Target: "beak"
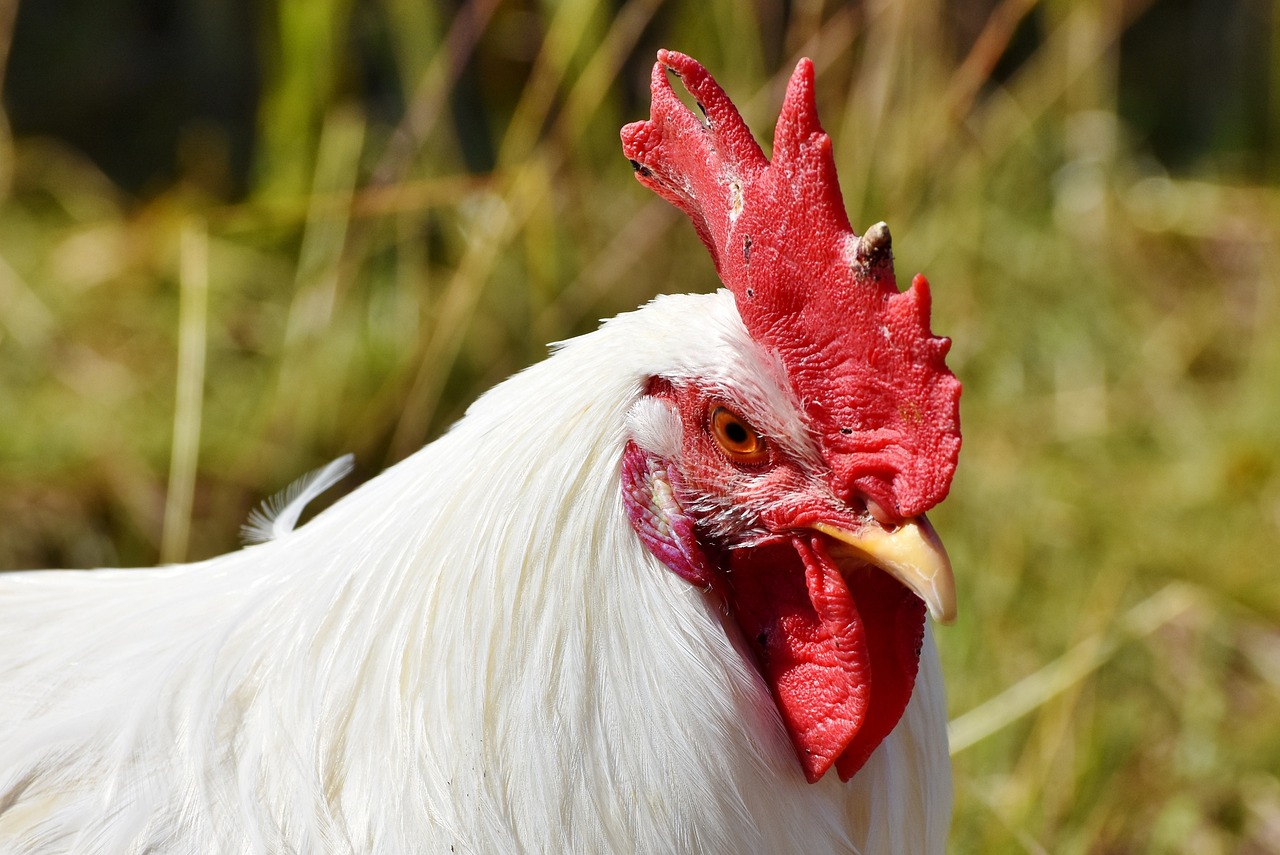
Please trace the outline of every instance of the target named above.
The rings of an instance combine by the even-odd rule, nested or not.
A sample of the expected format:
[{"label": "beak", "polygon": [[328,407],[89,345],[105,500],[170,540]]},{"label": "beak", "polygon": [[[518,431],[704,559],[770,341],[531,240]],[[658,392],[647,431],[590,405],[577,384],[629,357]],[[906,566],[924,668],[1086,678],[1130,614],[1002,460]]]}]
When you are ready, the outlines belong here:
[{"label": "beak", "polygon": [[[940,624],[950,624],[955,620],[957,608],[952,568],[944,547],[925,515],[900,523],[891,531],[873,522],[857,532],[823,522],[812,523],[812,528],[826,535],[845,548],[846,553],[883,569],[905,585],[924,601],[931,617]],[[832,552],[832,558],[839,557],[840,550],[838,545]]]}]

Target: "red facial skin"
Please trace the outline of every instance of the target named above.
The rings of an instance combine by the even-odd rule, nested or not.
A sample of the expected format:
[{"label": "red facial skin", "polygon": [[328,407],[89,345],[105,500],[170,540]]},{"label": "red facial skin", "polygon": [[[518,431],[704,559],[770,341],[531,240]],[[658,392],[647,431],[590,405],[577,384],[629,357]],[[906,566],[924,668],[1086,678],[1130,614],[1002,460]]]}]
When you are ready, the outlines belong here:
[{"label": "red facial skin", "polygon": [[[826,538],[808,527],[819,521],[855,530],[870,523],[864,509],[839,502],[828,485],[829,473],[810,471],[777,440],[767,438],[765,459],[746,466],[725,452],[710,431],[710,414],[724,402],[703,390],[657,381],[649,391],[672,405],[681,420],[683,445],[678,461],[662,460],[630,443],[623,460],[624,505],[634,528],[651,551],[676,574],[724,599],[756,657],[756,664],[772,692],[807,779],[816,783],[833,764],[843,781],[850,779],[897,723],[912,693],[923,633],[925,606],[920,599],[882,570],[855,562],[836,563],[827,551]],[[675,502],[661,505],[655,499],[654,478],[666,480]]]}]

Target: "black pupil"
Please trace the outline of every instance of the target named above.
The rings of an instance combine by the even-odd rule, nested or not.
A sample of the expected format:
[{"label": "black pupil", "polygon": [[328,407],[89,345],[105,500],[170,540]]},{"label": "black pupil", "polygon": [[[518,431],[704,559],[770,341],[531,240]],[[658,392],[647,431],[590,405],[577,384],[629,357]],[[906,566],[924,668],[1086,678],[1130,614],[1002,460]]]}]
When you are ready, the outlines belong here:
[{"label": "black pupil", "polygon": [[730,442],[739,445],[747,443],[750,437],[748,432],[744,425],[736,421],[730,421],[725,424],[724,429],[725,435]]}]

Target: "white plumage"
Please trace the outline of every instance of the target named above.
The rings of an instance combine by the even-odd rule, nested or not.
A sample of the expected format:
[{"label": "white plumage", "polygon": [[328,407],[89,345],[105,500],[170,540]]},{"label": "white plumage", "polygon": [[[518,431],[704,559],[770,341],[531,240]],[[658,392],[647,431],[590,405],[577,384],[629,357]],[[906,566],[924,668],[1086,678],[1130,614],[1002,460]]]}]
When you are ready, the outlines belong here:
[{"label": "white plumage", "polygon": [[0,575],[0,853],[507,852],[921,853],[943,851],[951,801],[942,682],[928,632],[912,700],[894,732],[847,785],[832,775],[807,784],[768,689],[720,602],[678,577],[646,550],[624,516],[618,477],[630,412],[652,376],[695,379],[768,405],[779,424],[797,421],[770,357],[748,336],[729,293],[663,298],[562,346],[548,359],[489,391],[445,436],[361,487],[296,531],[209,561],[147,570],[43,571]]}]

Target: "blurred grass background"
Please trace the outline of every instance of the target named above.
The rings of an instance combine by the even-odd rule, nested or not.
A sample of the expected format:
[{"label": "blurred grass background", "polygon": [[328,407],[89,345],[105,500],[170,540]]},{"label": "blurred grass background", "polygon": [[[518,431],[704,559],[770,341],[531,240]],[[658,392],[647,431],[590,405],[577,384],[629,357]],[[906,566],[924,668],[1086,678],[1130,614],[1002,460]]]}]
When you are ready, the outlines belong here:
[{"label": "blurred grass background", "polygon": [[785,79],[801,54],[815,58],[823,123],[833,137],[847,206],[857,230],[883,218],[893,227],[900,278],[925,270],[935,286],[934,329],[955,338],[950,364],[964,382],[965,449],[951,498],[933,515],[958,567],[962,619],[939,634],[949,685],[958,789],[953,852],[1280,852],[1280,6],[1271,0],[869,0],[865,2],[694,0],[2,0],[0,17],[5,112],[0,134],[0,567],[139,565],[233,550],[250,506],[307,470],[351,450],[362,481],[439,434],[481,390],[545,354],[544,346],[661,293],[715,288],[712,266],[686,221],[635,183],[618,147],[618,127],[648,114],[647,70],[659,45],[691,52],[715,73],[767,146]]}]

